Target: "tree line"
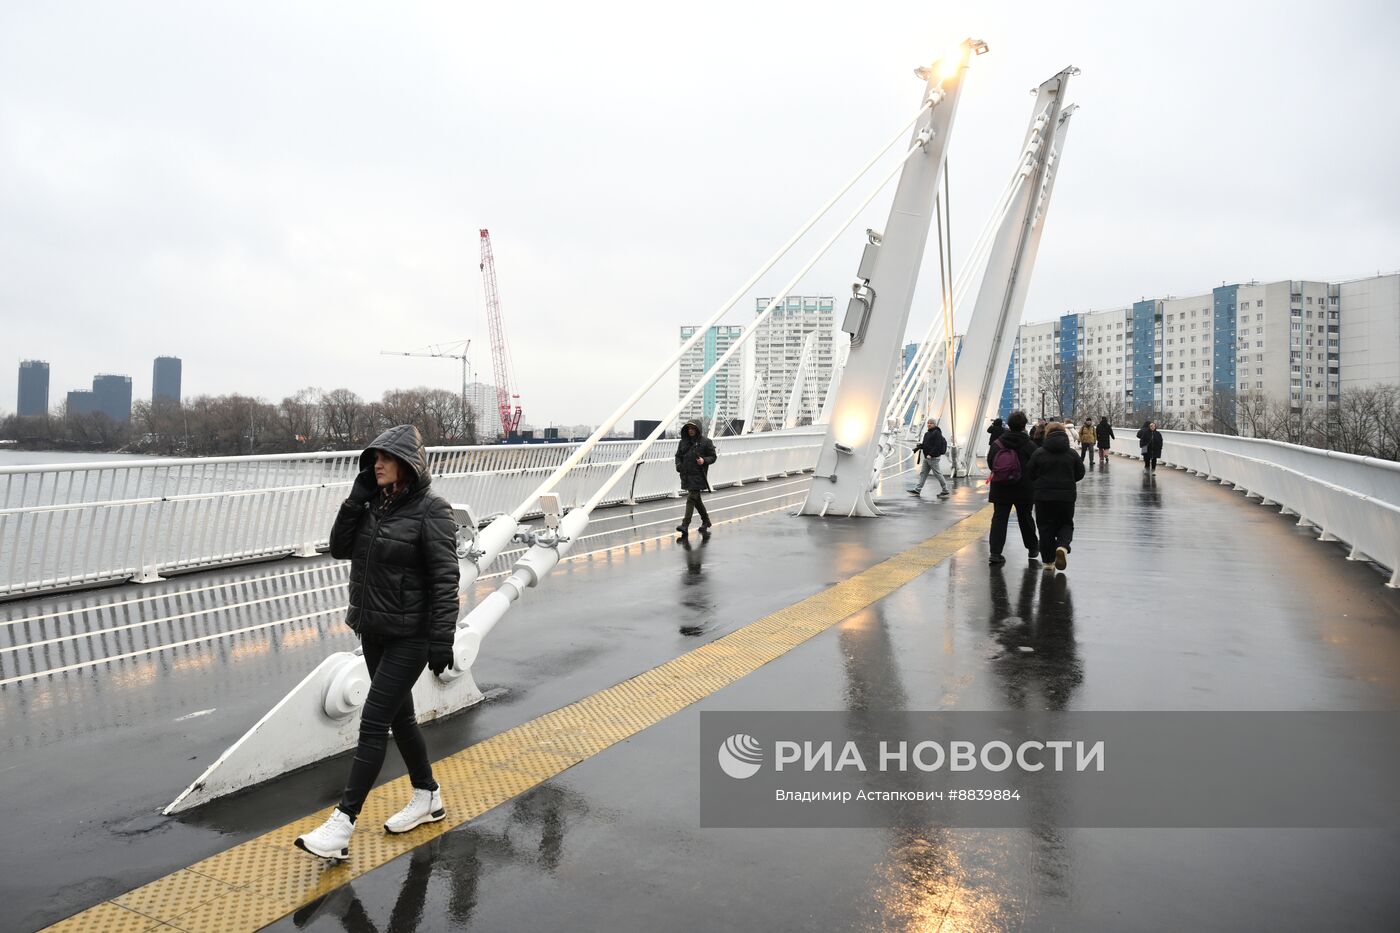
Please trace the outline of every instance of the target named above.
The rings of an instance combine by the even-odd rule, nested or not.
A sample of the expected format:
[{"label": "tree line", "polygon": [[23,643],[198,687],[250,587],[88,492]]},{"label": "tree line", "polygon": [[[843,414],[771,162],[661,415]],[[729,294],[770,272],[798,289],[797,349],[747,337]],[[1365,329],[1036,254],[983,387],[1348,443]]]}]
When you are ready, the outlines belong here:
[{"label": "tree line", "polygon": [[462,445],[479,443],[476,411],[457,394],[444,389],[421,388],[387,390],[379,401],[368,401],[349,389],[322,390],[308,387],[275,403],[239,394],[195,397],[181,404],[165,400],[134,402],[129,423],[116,422],[102,413],[69,413],[65,400],[44,416],[22,418],[12,414],[0,421],[0,438],[15,440],[20,446],[44,449],[115,451],[172,456],[213,456],[279,453],[363,447],[387,427],[408,422],[419,427],[427,445]]}]

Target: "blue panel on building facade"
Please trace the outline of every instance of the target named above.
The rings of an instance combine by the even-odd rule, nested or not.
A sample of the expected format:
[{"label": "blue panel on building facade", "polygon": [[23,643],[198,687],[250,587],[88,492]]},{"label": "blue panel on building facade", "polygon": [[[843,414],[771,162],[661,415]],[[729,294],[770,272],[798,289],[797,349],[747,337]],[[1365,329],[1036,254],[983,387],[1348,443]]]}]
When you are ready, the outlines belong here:
[{"label": "blue panel on building facade", "polygon": [[[1078,357],[1078,314],[1064,314],[1060,319],[1059,344],[1059,356],[1060,372],[1064,374],[1073,373]],[[1076,380],[1067,375],[1062,375],[1061,381],[1060,414],[1071,417],[1075,409],[1074,385]]]},{"label": "blue panel on building facade", "polygon": [[1005,419],[1012,409],[1013,399],[1015,363],[1019,353],[1019,338],[1013,348],[1012,356],[1007,368],[1005,381],[996,414]]},{"label": "blue panel on building facade", "polygon": [[1235,402],[1233,393],[1237,385],[1236,359],[1237,321],[1237,284],[1213,289],[1213,354],[1212,389],[1218,392],[1224,390],[1228,409],[1227,417],[1233,422],[1235,416]]},{"label": "blue panel on building facade", "polygon": [[[717,335],[716,328],[712,326],[706,330],[703,343],[704,365],[704,371],[708,372],[718,358],[717,349]],[[703,388],[702,417],[707,421],[714,418],[715,413],[716,397],[715,380],[711,379]]]},{"label": "blue panel on building facade", "polygon": [[1132,410],[1136,413],[1146,414],[1155,411],[1154,365],[1155,361],[1155,319],[1158,302],[1154,300],[1145,300],[1133,303],[1132,323],[1133,349],[1131,359],[1131,386],[1133,395]]}]

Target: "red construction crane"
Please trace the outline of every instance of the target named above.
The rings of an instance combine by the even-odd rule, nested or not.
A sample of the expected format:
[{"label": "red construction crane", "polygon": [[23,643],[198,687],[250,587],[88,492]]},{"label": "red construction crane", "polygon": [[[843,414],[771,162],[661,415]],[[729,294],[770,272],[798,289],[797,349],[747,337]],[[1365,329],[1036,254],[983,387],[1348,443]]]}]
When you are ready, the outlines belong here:
[{"label": "red construction crane", "polygon": [[511,390],[511,362],[504,331],[489,230],[480,228],[481,271],[483,275],[489,330],[491,339],[493,366],[499,412],[502,430],[507,437],[517,431],[522,415],[518,394],[513,394]]}]

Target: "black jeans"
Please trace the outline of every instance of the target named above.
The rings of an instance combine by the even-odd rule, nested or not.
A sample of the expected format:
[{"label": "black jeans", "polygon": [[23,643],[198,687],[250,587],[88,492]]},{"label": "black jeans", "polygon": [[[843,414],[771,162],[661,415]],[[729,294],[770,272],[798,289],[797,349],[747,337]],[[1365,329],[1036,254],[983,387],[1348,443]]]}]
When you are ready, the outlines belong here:
[{"label": "black jeans", "polygon": [[1037,535],[1032,515],[1032,504],[1030,501],[993,503],[993,514],[989,540],[990,554],[1001,555],[1006,540],[1010,515],[1014,507],[1023,544],[1029,552],[1037,552],[1039,548]]},{"label": "black jeans", "polygon": [[1155,456],[1149,451],[1144,457],[1145,469],[1150,471],[1154,470],[1159,458]]},{"label": "black jeans", "polygon": [[1093,443],[1081,443],[1081,462],[1085,462],[1086,455],[1090,464],[1094,463],[1094,457],[1097,449]]},{"label": "black jeans", "polygon": [[428,664],[428,643],[426,638],[383,638],[367,634],[361,636],[364,658],[371,677],[371,687],[362,711],[359,741],[339,809],[352,816],[357,816],[382,766],[386,754],[388,731],[392,727],[395,742],[407,766],[413,788],[437,790],[428,758],[426,745],[416,719],[411,693],[412,687]]},{"label": "black jeans", "polygon": [[1073,535],[1074,502],[1042,501],[1035,503],[1036,524],[1038,529],[1041,558],[1047,563],[1053,561],[1057,547],[1070,547]]},{"label": "black jeans", "polygon": [[709,516],[702,500],[702,494],[700,490],[690,490],[687,496],[685,513],[682,525],[686,527],[690,525],[693,514],[698,511],[702,525],[707,526],[711,524]]}]

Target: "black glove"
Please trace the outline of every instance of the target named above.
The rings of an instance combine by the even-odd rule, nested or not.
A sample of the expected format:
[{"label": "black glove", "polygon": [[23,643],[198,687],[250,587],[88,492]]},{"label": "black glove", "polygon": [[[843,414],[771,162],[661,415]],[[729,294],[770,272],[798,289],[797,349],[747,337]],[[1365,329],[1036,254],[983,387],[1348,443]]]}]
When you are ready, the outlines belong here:
[{"label": "black glove", "polygon": [[361,503],[369,502],[378,493],[378,485],[373,470],[363,470],[356,476],[349,495],[350,500]]},{"label": "black glove", "polygon": [[429,657],[428,666],[434,675],[441,675],[443,671],[453,667],[453,655],[452,644],[435,642],[429,644]]}]

